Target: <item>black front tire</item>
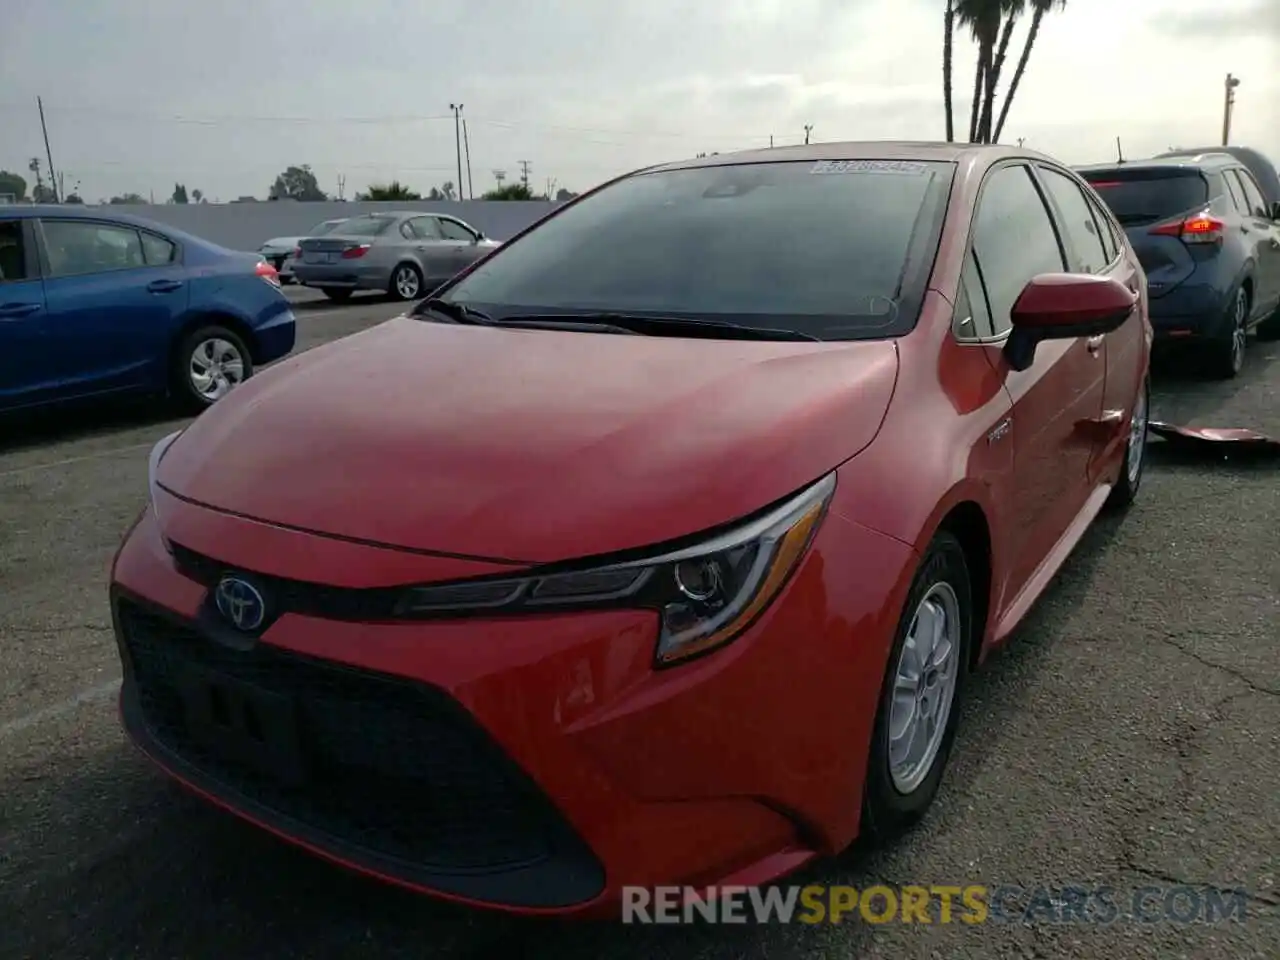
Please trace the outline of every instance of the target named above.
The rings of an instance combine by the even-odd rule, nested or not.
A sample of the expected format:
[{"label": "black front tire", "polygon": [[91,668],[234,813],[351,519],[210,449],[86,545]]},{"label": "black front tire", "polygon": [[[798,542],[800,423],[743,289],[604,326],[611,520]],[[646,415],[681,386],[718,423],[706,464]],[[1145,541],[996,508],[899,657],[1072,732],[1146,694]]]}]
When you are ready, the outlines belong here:
[{"label": "black front tire", "polygon": [[[863,796],[861,836],[875,844],[891,840],[912,827],[922,818],[936,797],[949,759],[967,683],[975,623],[971,575],[963,547],[955,536],[943,529],[932,541],[916,574],[898,625],[887,666],[876,717]],[[955,595],[959,612],[959,648],[955,653],[956,684],[942,739],[928,771],[918,785],[908,793],[901,792],[894,784],[889,764],[889,724],[897,670],[908,633],[921,602],[937,585],[948,584]]]}]

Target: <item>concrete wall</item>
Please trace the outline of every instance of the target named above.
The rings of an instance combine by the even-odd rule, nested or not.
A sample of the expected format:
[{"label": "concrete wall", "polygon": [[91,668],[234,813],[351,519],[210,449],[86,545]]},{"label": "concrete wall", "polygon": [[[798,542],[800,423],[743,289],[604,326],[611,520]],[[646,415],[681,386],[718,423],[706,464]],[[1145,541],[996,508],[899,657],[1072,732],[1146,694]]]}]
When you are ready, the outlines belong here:
[{"label": "concrete wall", "polygon": [[259,202],[249,203],[120,206],[113,209],[174,227],[232,249],[253,251],[272,237],[306,235],[314,226],[325,220],[381,210],[418,210],[451,214],[472,225],[494,239],[505,240],[558,206],[555,202],[517,201],[505,202],[481,201],[431,202],[427,201],[379,202]]}]

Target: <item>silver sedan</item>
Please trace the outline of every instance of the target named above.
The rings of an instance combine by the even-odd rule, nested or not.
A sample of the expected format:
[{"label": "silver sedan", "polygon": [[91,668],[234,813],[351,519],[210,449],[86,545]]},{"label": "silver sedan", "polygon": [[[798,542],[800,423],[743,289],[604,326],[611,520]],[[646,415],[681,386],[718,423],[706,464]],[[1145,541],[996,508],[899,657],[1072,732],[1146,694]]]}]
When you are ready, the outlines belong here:
[{"label": "silver sedan", "polygon": [[344,300],[357,290],[378,290],[405,301],[425,296],[464,268],[501,245],[470,225],[449,215],[413,211],[363,214],[349,219],[331,234],[303,239],[299,245],[300,256],[293,269],[299,283],[322,290],[331,300]]}]

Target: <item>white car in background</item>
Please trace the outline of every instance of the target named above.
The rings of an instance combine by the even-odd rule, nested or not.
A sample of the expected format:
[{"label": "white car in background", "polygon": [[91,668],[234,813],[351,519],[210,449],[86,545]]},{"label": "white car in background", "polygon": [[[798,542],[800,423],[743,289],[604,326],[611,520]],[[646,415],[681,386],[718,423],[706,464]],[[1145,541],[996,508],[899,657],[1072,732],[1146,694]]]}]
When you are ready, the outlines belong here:
[{"label": "white car in background", "polygon": [[[290,283],[294,281],[293,266],[295,253],[300,243],[306,237],[294,236],[271,238],[260,246],[258,253],[278,271],[281,282]],[[316,237],[328,234],[349,218],[337,218],[324,221],[312,229],[307,237]]]}]

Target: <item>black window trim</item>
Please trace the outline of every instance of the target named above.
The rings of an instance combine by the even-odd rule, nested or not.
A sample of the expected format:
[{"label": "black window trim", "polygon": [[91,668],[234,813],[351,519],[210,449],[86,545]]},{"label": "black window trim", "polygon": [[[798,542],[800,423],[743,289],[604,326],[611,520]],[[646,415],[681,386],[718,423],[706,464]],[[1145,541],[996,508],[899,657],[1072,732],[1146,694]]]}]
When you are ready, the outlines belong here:
[{"label": "black window trim", "polygon": [[[69,216],[42,216],[32,219],[36,236],[41,277],[48,280],[67,279],[77,277],[117,274],[133,271],[151,270],[181,262],[178,257],[182,250],[174,241],[155,232],[130,223],[102,218]],[[138,266],[131,266],[54,276],[48,256],[48,244],[44,229],[45,221],[51,222],[87,224],[96,227],[109,227],[132,232],[137,236],[144,263]],[[142,246],[142,236],[143,232],[150,233],[175,245],[178,249],[174,259],[168,264],[153,265],[145,262],[145,251]]]},{"label": "black window trim", "polygon": [[[1034,163],[1022,158],[1011,158],[994,163],[985,173],[976,195],[970,217],[964,248],[964,259],[972,259],[982,289],[981,293],[986,305],[992,332],[991,336],[970,338],[955,336],[955,322],[951,326],[956,342],[962,345],[986,346],[1003,344],[1009,338],[1012,327],[997,333],[994,326],[995,320],[980,259],[974,246],[974,232],[980,207],[992,178],[999,172],[1011,167],[1022,167],[1044,207],[1057,243],[1064,271],[1069,260],[1062,234],[1062,230],[1055,217],[1056,209],[1045,196],[1046,190],[1033,168]],[[973,291],[967,293],[972,297]]]}]

